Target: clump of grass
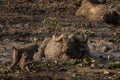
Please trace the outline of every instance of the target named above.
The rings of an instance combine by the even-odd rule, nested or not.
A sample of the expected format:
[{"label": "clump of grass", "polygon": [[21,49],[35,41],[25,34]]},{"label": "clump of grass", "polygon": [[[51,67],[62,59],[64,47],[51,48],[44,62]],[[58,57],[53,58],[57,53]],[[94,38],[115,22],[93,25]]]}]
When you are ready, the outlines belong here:
[{"label": "clump of grass", "polygon": [[95,59],[90,57],[85,57],[87,58],[83,58],[83,65],[85,66],[89,65],[91,68],[95,68],[95,64],[96,60]]},{"label": "clump of grass", "polygon": [[91,31],[93,30],[88,29],[86,30],[82,31],[90,37],[94,36],[95,32]]},{"label": "clump of grass", "polygon": [[115,69],[120,69],[120,62],[118,61],[112,63],[107,67],[109,68],[112,69],[110,68]]},{"label": "clump of grass", "polygon": [[108,38],[108,41],[114,43],[118,42],[117,41],[117,39],[115,38]]},{"label": "clump of grass", "polygon": [[2,69],[2,74],[9,74],[10,72],[11,71],[7,68],[2,68],[1,71]]},{"label": "clump of grass", "polygon": [[43,26],[47,26],[52,27],[61,27],[62,25],[62,23],[58,21],[49,21],[45,19],[41,22],[42,27]]}]

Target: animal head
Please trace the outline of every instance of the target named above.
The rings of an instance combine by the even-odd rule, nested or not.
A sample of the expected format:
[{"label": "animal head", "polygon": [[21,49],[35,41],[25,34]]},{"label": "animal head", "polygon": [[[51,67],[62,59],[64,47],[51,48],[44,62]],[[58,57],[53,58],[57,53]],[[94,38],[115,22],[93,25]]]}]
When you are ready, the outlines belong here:
[{"label": "animal head", "polygon": [[69,34],[62,34],[57,38],[56,39],[54,34],[53,37],[54,41],[58,42],[62,41],[62,45],[63,49],[62,47],[62,52],[69,53],[69,52],[73,52],[74,50],[74,48],[78,48],[80,45],[80,43],[85,44],[87,44],[88,38],[86,34],[77,32],[78,33],[71,34],[67,35]]}]

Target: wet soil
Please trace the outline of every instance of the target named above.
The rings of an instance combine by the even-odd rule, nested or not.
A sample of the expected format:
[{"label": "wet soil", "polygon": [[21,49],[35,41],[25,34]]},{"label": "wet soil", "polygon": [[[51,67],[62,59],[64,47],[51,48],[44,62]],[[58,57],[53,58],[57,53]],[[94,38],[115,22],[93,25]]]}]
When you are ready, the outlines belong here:
[{"label": "wet soil", "polygon": [[[11,47],[15,46],[18,47],[22,47],[28,44],[33,42],[36,37],[38,40],[39,45],[43,39],[47,37],[51,37],[54,33],[64,33],[62,32],[73,33],[79,31],[85,31],[86,33],[89,37],[89,46],[90,44],[91,53],[97,54],[101,53],[101,47],[95,49],[91,48],[92,43],[93,44],[98,45],[99,41],[101,40],[112,43],[115,47],[112,48],[115,48],[114,52],[110,53],[115,55],[112,55],[118,58],[113,61],[115,62],[115,60],[119,63],[120,57],[120,25],[114,25],[110,23],[101,22],[97,21],[91,21],[86,19],[82,17],[76,17],[75,14],[76,11],[81,5],[82,0],[1,0],[0,3],[0,79],[3,80],[55,80],[119,80],[120,78],[120,65],[119,68],[115,68],[117,67],[111,68],[105,67],[107,61],[103,60],[103,58],[99,61],[94,64],[96,65],[94,68],[89,65],[85,66],[83,65],[81,66],[82,63],[70,63],[60,64],[54,63],[56,64],[43,62],[38,62],[32,67],[31,72],[23,72],[17,68],[15,69],[17,70],[9,71],[9,70],[5,68],[10,65],[11,56],[12,52]],[[114,3],[114,0],[111,0],[110,1]],[[120,3],[119,0],[115,0],[119,3]],[[103,51],[104,53],[102,54],[108,54]],[[103,64],[102,68],[100,66]]]}]

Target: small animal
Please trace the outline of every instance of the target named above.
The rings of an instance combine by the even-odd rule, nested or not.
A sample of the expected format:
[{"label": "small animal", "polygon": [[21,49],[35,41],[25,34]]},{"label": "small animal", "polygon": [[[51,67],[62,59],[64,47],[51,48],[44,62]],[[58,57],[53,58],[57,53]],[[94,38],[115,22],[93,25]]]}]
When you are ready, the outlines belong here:
[{"label": "small animal", "polygon": [[33,60],[34,53],[37,52],[38,52],[38,47],[37,43],[35,43],[28,45],[28,46],[23,48],[19,48],[19,49],[15,47],[12,47],[13,51],[12,58],[12,64],[10,65],[10,69],[14,68],[19,62],[19,67],[24,71],[29,71],[30,70],[28,65],[26,65],[26,63]]}]

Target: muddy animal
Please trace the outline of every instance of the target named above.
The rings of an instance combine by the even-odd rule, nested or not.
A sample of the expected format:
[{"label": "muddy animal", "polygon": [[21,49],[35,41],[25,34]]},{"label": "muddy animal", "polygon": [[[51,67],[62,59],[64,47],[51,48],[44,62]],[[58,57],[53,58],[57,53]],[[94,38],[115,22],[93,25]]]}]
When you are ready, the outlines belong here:
[{"label": "muddy animal", "polygon": [[38,51],[38,47],[37,43],[34,43],[27,46],[28,47],[18,49],[15,47],[11,48],[15,51],[13,51],[12,60],[12,64],[10,65],[10,69],[14,68],[18,63],[19,65],[19,67],[24,71],[30,71],[29,66],[25,64],[28,62],[33,60],[34,53]]},{"label": "muddy animal", "polygon": [[82,59],[84,57],[89,55],[89,48],[87,44],[88,38],[85,34],[77,33],[73,34],[69,34],[69,35],[64,33],[62,34],[56,38],[54,34],[52,37],[53,38],[47,38],[42,42],[39,51],[40,49],[39,54],[39,58],[42,59],[40,58],[44,57],[51,60],[59,60],[59,59],[64,61],[65,60],[70,59],[68,58],[77,59]]},{"label": "muddy animal", "polygon": [[79,17],[81,16],[85,18],[90,20],[103,21],[109,23],[116,24],[120,24],[120,12],[119,7],[120,9],[120,3],[119,5],[120,1],[115,1],[117,2],[113,1],[113,2],[108,1],[107,3],[107,0],[83,0],[83,1],[80,7],[76,12],[75,15]]}]

